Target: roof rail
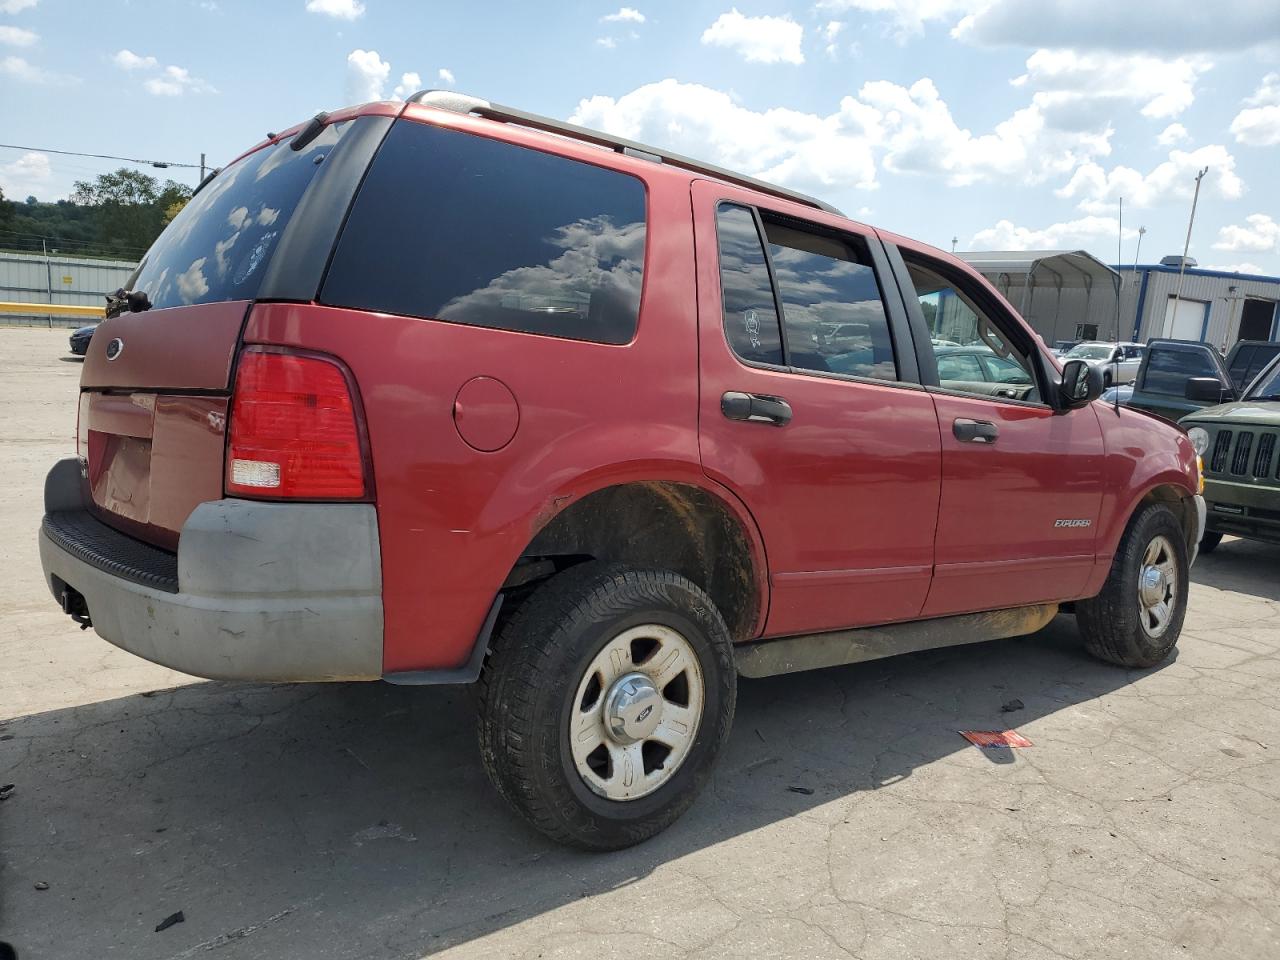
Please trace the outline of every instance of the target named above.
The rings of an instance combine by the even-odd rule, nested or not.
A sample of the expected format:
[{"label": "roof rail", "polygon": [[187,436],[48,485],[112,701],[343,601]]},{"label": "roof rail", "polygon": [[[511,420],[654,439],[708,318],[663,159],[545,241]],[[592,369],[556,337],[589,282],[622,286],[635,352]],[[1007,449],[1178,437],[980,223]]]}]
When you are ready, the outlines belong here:
[{"label": "roof rail", "polygon": [[417,92],[408,98],[408,102],[519,125],[598,145],[629,156],[667,164],[819,209],[838,216],[844,216],[839,209],[814,197],[681,155],[626,139],[448,90],[427,89]]}]

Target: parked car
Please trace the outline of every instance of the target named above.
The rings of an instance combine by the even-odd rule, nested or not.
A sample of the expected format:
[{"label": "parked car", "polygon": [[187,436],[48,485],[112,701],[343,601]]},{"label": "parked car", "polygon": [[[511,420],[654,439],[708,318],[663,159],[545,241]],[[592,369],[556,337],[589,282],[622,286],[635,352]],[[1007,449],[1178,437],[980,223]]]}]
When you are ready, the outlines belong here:
[{"label": "parked car", "polygon": [[1238,401],[1201,409],[1180,421],[1205,464],[1205,497],[1207,505],[1207,525],[1200,550],[1211,553],[1226,533],[1280,545],[1280,444],[1280,356],[1275,356]]},{"label": "parked car", "polygon": [[[40,555],[52,594],[73,619],[135,654],[197,676],[272,681],[381,680],[404,684],[478,684],[480,757],[499,792],[533,825],[556,840],[599,850],[633,845],[672,824],[707,781],[733,721],[738,679],[844,664],[894,653],[1033,633],[1070,604],[1088,650],[1126,668],[1159,664],[1178,640],[1204,511],[1196,454],[1182,430],[1136,412],[1099,406],[1101,371],[1082,360],[1058,365],[998,291],[961,260],[914,241],[852,222],[822,202],[712,166],[449,91],[322,114],[251,149],[201,188],[152,246],[90,347],[81,379],[76,456],[56,463],[47,478]],[[1026,375],[1013,398],[942,376],[922,305],[947,296],[961,323]],[[814,348],[830,324],[855,324],[835,353]]]},{"label": "parked car", "polygon": [[1128,405],[1134,392],[1134,388],[1133,384],[1121,384],[1114,385],[1105,389],[1100,399],[1105,404],[1117,404]]},{"label": "parked car", "polygon": [[939,347],[934,351],[940,380],[950,382],[963,382],[968,391],[1023,400],[1027,392],[1034,384],[1031,374],[1024,366],[1011,357],[1001,357],[985,346]]},{"label": "parked car", "polygon": [[1105,386],[1133,382],[1140,367],[1144,349],[1140,343],[1115,343],[1087,342],[1075,345],[1062,358],[1067,359],[1079,359],[1099,367],[1102,373]]},{"label": "parked car", "polygon": [[1082,341],[1072,340],[1060,340],[1055,342],[1051,352],[1058,357],[1063,357]]},{"label": "parked car", "polygon": [[1128,404],[1176,420],[1199,409],[1233,401],[1242,396],[1249,384],[1270,361],[1280,354],[1280,342],[1239,341],[1225,359],[1209,345],[1199,341],[1156,339],[1148,343],[1147,358],[1141,366]]},{"label": "parked car", "polygon": [[90,341],[98,325],[96,323],[77,328],[70,336],[70,353],[82,357],[86,355]]}]

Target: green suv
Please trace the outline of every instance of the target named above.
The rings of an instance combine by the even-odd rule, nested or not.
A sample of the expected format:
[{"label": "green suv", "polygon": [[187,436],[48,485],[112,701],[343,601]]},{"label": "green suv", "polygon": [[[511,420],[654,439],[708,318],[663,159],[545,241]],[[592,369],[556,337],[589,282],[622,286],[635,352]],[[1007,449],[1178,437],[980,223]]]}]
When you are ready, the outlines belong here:
[{"label": "green suv", "polygon": [[[1247,388],[1240,400],[1202,409],[1185,416],[1180,422],[1204,462],[1205,492],[1208,510],[1206,530],[1201,543],[1201,552],[1212,552],[1225,533],[1280,545],[1280,356],[1275,357]],[[1197,391],[1189,384],[1187,392],[1189,396]]]}]

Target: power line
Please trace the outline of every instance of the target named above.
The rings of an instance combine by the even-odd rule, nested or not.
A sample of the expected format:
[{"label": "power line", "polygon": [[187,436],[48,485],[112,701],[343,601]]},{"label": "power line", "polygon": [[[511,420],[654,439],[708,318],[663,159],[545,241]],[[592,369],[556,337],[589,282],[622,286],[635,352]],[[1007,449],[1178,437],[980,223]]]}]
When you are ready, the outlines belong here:
[{"label": "power line", "polygon": [[5,144],[0,144],[0,148],[91,158],[112,160],[164,169],[173,167],[198,170],[203,169],[201,164],[186,163],[170,161],[148,160],[111,155],[107,155],[25,146]]}]

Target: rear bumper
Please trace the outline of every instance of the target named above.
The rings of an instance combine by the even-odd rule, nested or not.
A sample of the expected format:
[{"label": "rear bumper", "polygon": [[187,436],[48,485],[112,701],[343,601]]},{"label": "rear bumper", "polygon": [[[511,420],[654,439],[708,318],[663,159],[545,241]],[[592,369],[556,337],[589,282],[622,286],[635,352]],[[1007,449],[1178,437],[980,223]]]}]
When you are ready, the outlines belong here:
[{"label": "rear bumper", "polygon": [[42,565],[54,597],[60,599],[68,587],[83,597],[95,631],[111,643],[148,660],[188,673],[208,678],[295,681],[378,679],[382,673],[383,627],[380,560],[376,512],[371,504],[285,504],[226,499],[200,504],[183,526],[176,556],[119,534],[88,513],[77,459],[58,462],[45,481],[46,518],[38,539]]},{"label": "rear bumper", "polygon": [[1280,543],[1280,488],[1212,479],[1206,479],[1205,499],[1208,504],[1207,530],[1273,543]]}]

